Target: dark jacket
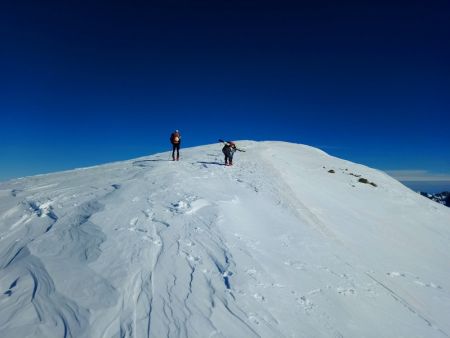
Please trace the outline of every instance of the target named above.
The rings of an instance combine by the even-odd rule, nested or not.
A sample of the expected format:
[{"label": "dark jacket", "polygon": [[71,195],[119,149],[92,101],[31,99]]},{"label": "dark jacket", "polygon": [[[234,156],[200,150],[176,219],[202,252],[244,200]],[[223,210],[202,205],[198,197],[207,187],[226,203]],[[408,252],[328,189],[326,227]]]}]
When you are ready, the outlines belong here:
[{"label": "dark jacket", "polygon": [[222,149],[222,151],[225,155],[229,157],[233,157],[233,156],[236,151],[236,146],[233,144],[225,143],[225,145]]}]

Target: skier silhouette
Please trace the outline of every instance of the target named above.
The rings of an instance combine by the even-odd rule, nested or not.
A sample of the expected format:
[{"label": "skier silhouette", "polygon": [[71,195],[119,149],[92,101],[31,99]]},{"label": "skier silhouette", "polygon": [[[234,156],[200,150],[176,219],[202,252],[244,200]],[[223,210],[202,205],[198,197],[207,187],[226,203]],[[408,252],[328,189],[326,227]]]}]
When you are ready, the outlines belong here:
[{"label": "skier silhouette", "polygon": [[225,158],[225,164],[226,166],[230,166],[233,165],[233,156],[237,149],[235,144],[233,143],[235,142],[227,141],[229,142],[224,142],[224,146],[222,149],[223,154],[224,152]]},{"label": "skier silhouette", "polygon": [[[175,130],[171,135],[170,137],[170,141],[173,147],[172,156],[173,161],[177,160],[178,162],[180,154],[179,156],[179,154],[181,142],[181,136],[179,132],[179,130]],[[175,150],[176,152],[176,158],[175,155]]]}]

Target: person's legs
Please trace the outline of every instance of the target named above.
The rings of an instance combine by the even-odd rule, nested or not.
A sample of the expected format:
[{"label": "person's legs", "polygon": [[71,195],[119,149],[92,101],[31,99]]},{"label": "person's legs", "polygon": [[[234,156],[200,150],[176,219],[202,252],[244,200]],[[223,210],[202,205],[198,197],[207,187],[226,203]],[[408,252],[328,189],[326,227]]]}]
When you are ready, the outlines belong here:
[{"label": "person's legs", "polygon": [[180,156],[179,152],[180,148],[180,144],[178,144],[176,145],[177,153],[177,159],[178,161]]},{"label": "person's legs", "polygon": [[172,158],[175,162],[175,154],[176,146],[177,145],[173,144],[172,157]]}]

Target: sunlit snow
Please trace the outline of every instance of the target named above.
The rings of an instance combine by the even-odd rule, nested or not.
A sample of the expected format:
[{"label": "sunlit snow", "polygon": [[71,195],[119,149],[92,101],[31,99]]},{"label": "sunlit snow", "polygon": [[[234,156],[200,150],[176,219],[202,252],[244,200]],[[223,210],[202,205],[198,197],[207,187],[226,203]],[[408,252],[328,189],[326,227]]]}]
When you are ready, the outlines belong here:
[{"label": "sunlit snow", "polygon": [[[382,172],[330,156],[315,148],[290,143],[241,141],[238,146],[247,151],[236,153],[233,167],[224,167],[220,143],[182,150],[180,162],[168,161],[168,153],[94,167],[9,181],[0,184],[0,337],[368,337],[450,337],[450,210],[413,192]],[[368,183],[358,182],[363,177]]]}]

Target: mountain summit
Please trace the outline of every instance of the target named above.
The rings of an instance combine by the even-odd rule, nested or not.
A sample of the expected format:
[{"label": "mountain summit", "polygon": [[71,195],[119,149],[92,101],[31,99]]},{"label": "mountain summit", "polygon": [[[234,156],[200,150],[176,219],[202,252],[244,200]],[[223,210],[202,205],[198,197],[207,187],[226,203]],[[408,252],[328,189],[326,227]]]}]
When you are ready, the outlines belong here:
[{"label": "mountain summit", "polygon": [[450,337],[450,210],[417,194],[382,172],[330,156],[315,148],[290,143],[241,141],[236,144],[247,152],[237,153],[232,167],[224,167],[220,144],[182,149],[180,162],[170,162],[168,153],[94,167],[9,181],[0,184],[0,337],[7,337],[397,337]]}]

